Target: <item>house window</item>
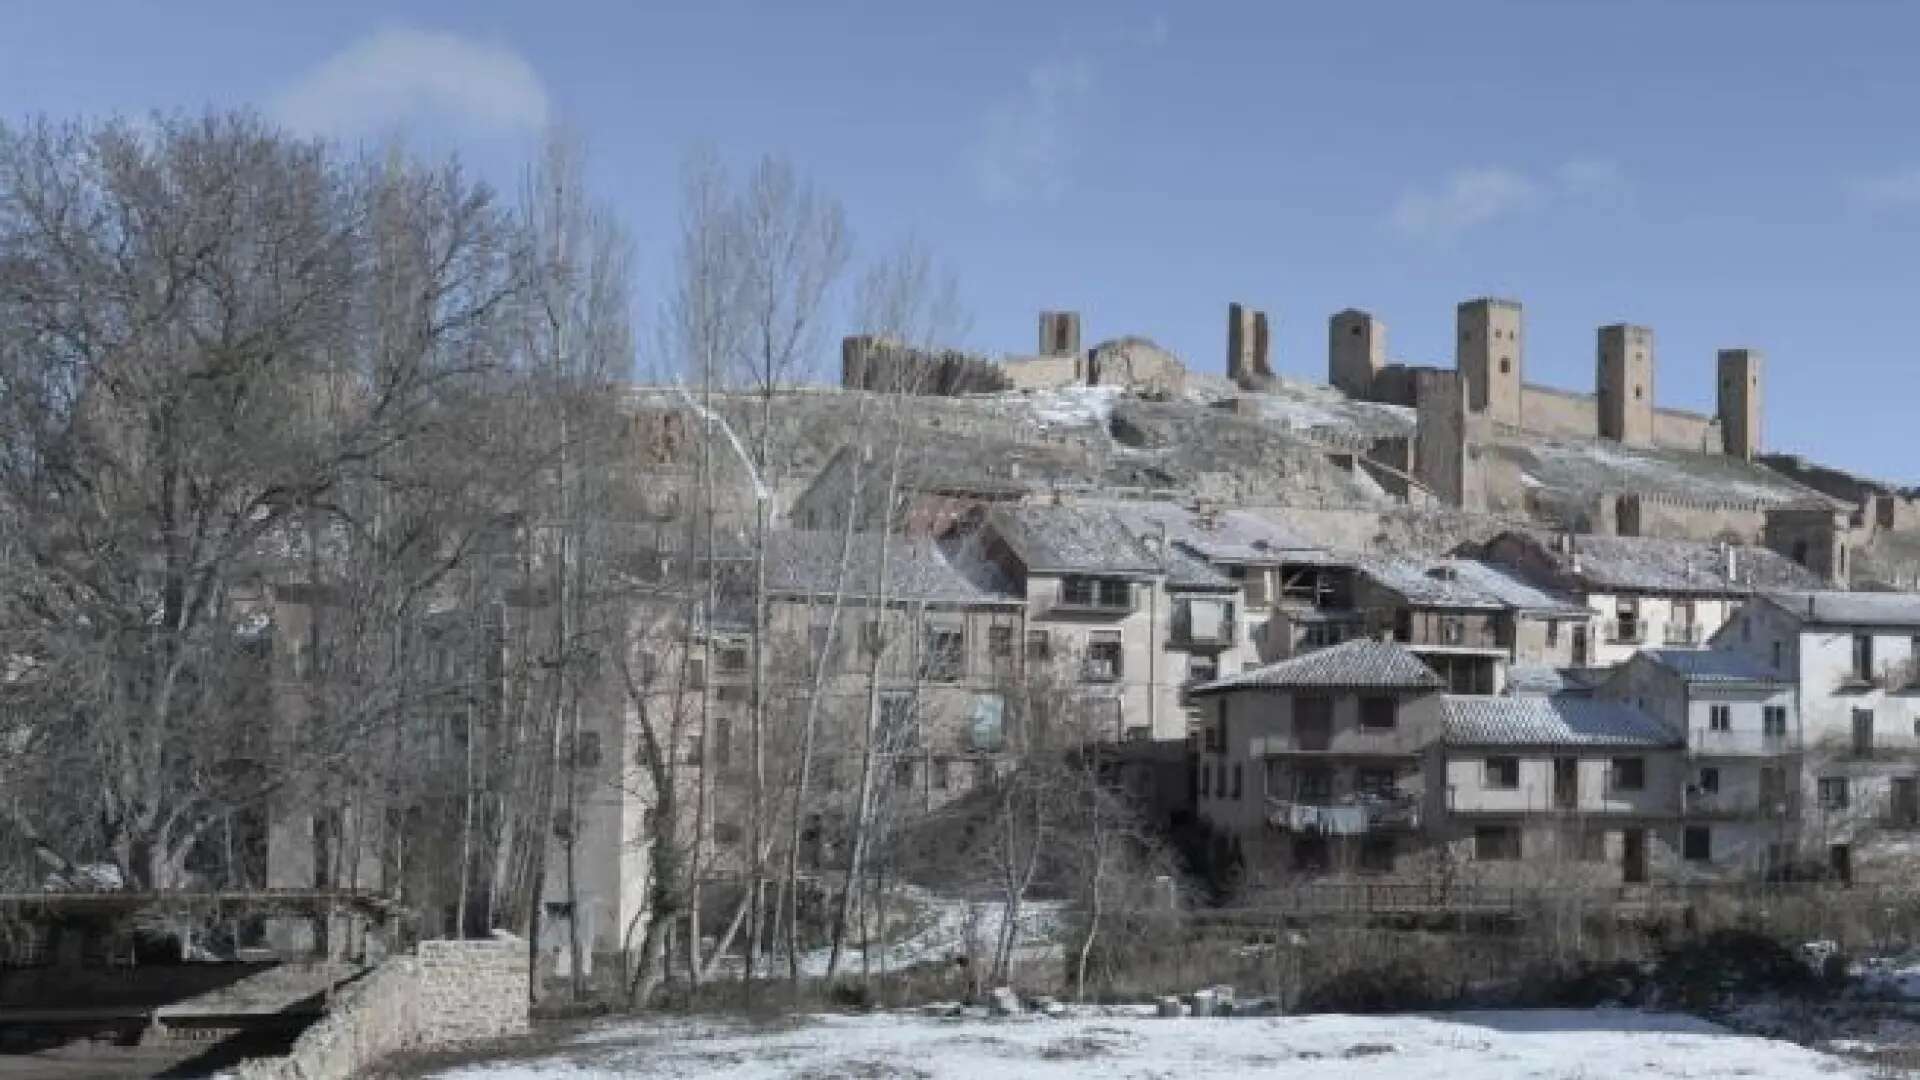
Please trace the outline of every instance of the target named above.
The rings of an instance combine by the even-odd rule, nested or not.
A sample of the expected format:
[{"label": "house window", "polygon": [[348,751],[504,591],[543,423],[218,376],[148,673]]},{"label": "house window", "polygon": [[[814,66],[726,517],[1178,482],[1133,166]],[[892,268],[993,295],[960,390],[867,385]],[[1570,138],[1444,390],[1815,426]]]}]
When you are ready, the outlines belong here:
[{"label": "house window", "polygon": [[1699,772],[1698,787],[1703,794],[1717,794],[1720,788],[1720,770],[1716,767],[1702,767]]},{"label": "house window", "polygon": [[1392,729],[1396,725],[1398,701],[1392,697],[1367,697],[1360,700],[1360,727],[1367,729]]},{"label": "house window", "polygon": [[1005,661],[1012,659],[1014,647],[1014,628],[1010,626],[990,626],[988,635],[989,656],[996,661]]},{"label": "house window", "polygon": [[915,698],[911,691],[884,691],[879,698],[879,753],[895,753],[912,748],[918,741],[914,714]]},{"label": "house window", "polygon": [[1853,709],[1852,714],[1852,749],[1854,754],[1861,757],[1870,756],[1873,751],[1874,712],[1868,709]]},{"label": "house window", "polygon": [[749,650],[743,646],[730,646],[719,649],[717,656],[717,664],[720,671],[726,673],[741,673],[747,670],[749,663]]},{"label": "house window", "polygon": [[1550,648],[1557,648],[1559,637],[1559,622],[1556,620],[1548,620],[1546,624],[1546,646]]},{"label": "house window", "polygon": [[1874,638],[1868,634],[1856,634],[1853,641],[1853,674],[1855,679],[1868,683],[1873,679],[1874,659]]},{"label": "house window", "polygon": [[1446,617],[1441,622],[1441,635],[1442,643],[1448,645],[1459,645],[1463,639],[1464,633],[1463,620],[1457,617]]},{"label": "house window", "polygon": [[969,716],[968,735],[969,749],[978,752],[997,752],[1005,747],[1004,698],[998,694],[975,694]]},{"label": "house window", "polygon": [[1089,682],[1114,682],[1120,678],[1122,671],[1122,639],[1119,631],[1095,631],[1090,634],[1083,666],[1083,680]]},{"label": "house window", "polygon": [[1637,601],[1629,599],[1621,599],[1616,602],[1616,613],[1615,640],[1619,642],[1638,642],[1640,635]]},{"label": "house window", "polygon": [[1485,764],[1485,786],[1490,789],[1509,790],[1517,789],[1519,785],[1519,758],[1511,756],[1496,756],[1487,758]]},{"label": "house window", "polygon": [[1817,790],[1819,802],[1822,808],[1828,810],[1844,810],[1850,806],[1850,795],[1848,778],[1843,777],[1823,777],[1819,779]]},{"label": "house window", "polygon": [[946,626],[928,626],[924,635],[925,651],[922,662],[923,677],[932,681],[950,682],[959,680],[965,668],[965,637],[962,628]]},{"label": "house window", "polygon": [[1052,656],[1051,637],[1047,630],[1028,630],[1026,637],[1026,657],[1028,661],[1042,663],[1050,661]]},{"label": "house window", "polygon": [[1703,826],[1690,826],[1685,829],[1683,843],[1683,857],[1687,862],[1709,862],[1711,858],[1711,829]]},{"label": "house window", "polygon": [[713,759],[716,765],[723,768],[731,765],[732,731],[732,720],[726,717],[719,717],[714,719],[713,734]]},{"label": "house window", "polygon": [[1645,764],[1644,759],[1636,757],[1614,759],[1612,773],[1615,791],[1639,791],[1645,788]]},{"label": "house window", "polygon": [[1061,603],[1068,606],[1121,610],[1130,608],[1132,600],[1130,583],[1123,579],[1068,576],[1061,581]]},{"label": "house window", "polygon": [[1297,749],[1305,751],[1327,750],[1330,746],[1332,732],[1333,698],[1324,696],[1305,695],[1294,698],[1294,709],[1295,741]]},{"label": "house window", "polygon": [[1717,732],[1728,732],[1731,728],[1731,705],[1718,704],[1710,706],[1709,715],[1709,722],[1710,730]]},{"label": "house window", "polygon": [[578,767],[591,768],[599,766],[602,759],[602,748],[600,732],[585,731],[580,733],[575,762]]},{"label": "house window", "polygon": [[900,789],[911,789],[913,785],[914,771],[914,762],[912,758],[903,757],[895,759],[894,766],[894,785]]},{"label": "house window", "polygon": [[1188,660],[1188,677],[1187,681],[1191,684],[1196,684],[1215,681],[1219,675],[1217,658],[1213,657],[1191,656]]},{"label": "house window", "polygon": [[978,789],[989,789],[994,785],[997,779],[997,774],[994,762],[990,759],[979,759],[974,762],[973,774],[973,786]]},{"label": "house window", "polygon": [[1355,776],[1355,789],[1358,794],[1379,798],[1393,797],[1396,793],[1396,782],[1395,771],[1391,768],[1370,768],[1364,767],[1357,770]]},{"label": "house window", "polygon": [[951,763],[948,759],[940,758],[931,762],[931,771],[930,782],[933,789],[944,791],[949,789],[951,785]]},{"label": "house window", "polygon": [[1304,802],[1325,801],[1332,797],[1333,778],[1331,770],[1323,767],[1308,767],[1300,769],[1296,778],[1296,797]]},{"label": "house window", "polygon": [[704,658],[689,658],[687,662],[687,685],[689,689],[704,689],[706,685],[705,671],[706,667]]},{"label": "house window", "polygon": [[863,622],[861,630],[861,643],[863,651],[868,658],[877,658],[882,654],[885,644],[881,621],[877,619],[868,619]]},{"label": "house window", "polygon": [[1787,729],[1787,710],[1785,706],[1774,705],[1763,707],[1763,735],[1771,737],[1784,737]]},{"label": "house window", "polygon": [[1232,767],[1232,798],[1237,800],[1243,797],[1243,770],[1242,763],[1236,761]]},{"label": "house window", "polygon": [[1517,826],[1481,826],[1474,829],[1474,858],[1478,861],[1512,861],[1521,858],[1521,843],[1520,832]]},{"label": "house window", "polygon": [[748,702],[750,698],[750,687],[744,684],[725,684],[716,688],[716,696],[718,701],[728,703],[739,704]]}]

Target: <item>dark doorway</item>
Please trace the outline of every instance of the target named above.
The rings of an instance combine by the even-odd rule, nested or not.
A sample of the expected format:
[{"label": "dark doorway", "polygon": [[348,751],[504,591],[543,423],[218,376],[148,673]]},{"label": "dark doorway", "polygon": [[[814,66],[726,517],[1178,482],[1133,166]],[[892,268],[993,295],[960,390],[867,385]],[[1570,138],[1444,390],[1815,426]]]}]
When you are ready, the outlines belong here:
[{"label": "dark doorway", "polygon": [[1895,777],[1892,782],[1891,815],[1895,824],[1911,826],[1920,821],[1920,780],[1913,777]]},{"label": "dark doorway", "polygon": [[1829,858],[1830,869],[1833,877],[1843,885],[1850,886],[1853,882],[1851,859],[1851,848],[1849,844],[1835,844],[1830,847]]},{"label": "dark doorway", "polygon": [[1623,841],[1622,866],[1623,881],[1628,884],[1641,884],[1647,881],[1648,864],[1646,846],[1646,835],[1644,829],[1625,829],[1622,834]]}]

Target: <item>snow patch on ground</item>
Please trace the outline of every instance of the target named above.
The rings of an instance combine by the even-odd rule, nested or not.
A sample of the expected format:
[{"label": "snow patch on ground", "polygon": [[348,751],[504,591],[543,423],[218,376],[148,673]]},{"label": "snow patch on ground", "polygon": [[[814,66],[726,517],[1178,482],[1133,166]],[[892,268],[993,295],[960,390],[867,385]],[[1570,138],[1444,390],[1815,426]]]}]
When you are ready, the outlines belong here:
[{"label": "snow patch on ground", "polygon": [[[973,957],[984,959],[991,956],[1005,921],[1005,905],[998,902],[971,903],[961,899],[937,896],[913,887],[902,892],[922,913],[916,930],[894,942],[873,947],[871,959],[857,946],[843,950],[839,970],[843,974],[861,974],[864,960],[871,971],[894,971],[926,963],[947,963],[968,954],[971,935]],[[1060,955],[1059,937],[1064,905],[1058,901],[1027,901],[1022,904],[1014,957],[1016,964],[1052,959]],[[823,948],[800,954],[800,972],[807,977],[825,977],[831,950]],[[788,975],[787,958],[780,954],[755,967],[776,979]]]},{"label": "snow patch on ground", "polygon": [[586,1080],[637,1075],[692,1080],[857,1077],[956,1080],[1003,1076],[1055,1080],[1089,1080],[1096,1077],[1243,1077],[1273,1075],[1319,1080],[1371,1077],[1471,1077],[1477,1080],[1630,1080],[1672,1077],[1804,1080],[1870,1076],[1863,1067],[1782,1041],[1739,1035],[1688,1015],[1597,1009],[1365,1016],[1326,1015],[1274,1018],[1154,1019],[1115,1010],[1082,1010],[1067,1018],[941,1019],[901,1014],[812,1017],[780,1031],[709,1020],[628,1021],[606,1025],[554,1055],[532,1060],[475,1064],[435,1074],[450,1080]]},{"label": "snow patch on ground", "polygon": [[1278,379],[1269,390],[1258,397],[1263,418],[1294,430],[1330,429],[1344,434],[1374,436],[1413,434],[1417,421],[1415,410],[1388,404],[1357,401],[1330,387]]},{"label": "snow patch on ground", "polygon": [[1079,427],[1096,426],[1104,429],[1110,420],[1115,400],[1122,393],[1121,388],[1112,386],[1071,386],[1034,392],[1026,396],[1025,400],[1035,419],[1042,427]]}]

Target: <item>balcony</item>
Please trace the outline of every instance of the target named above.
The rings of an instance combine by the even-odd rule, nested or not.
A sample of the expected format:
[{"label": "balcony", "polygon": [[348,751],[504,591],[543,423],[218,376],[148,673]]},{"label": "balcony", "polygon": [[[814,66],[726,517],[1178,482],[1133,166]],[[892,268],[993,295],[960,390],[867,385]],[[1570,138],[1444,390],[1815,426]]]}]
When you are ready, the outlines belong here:
[{"label": "balcony", "polygon": [[1355,795],[1344,800],[1306,801],[1268,797],[1267,802],[1267,821],[1270,826],[1279,830],[1336,835],[1356,835],[1378,830],[1419,828],[1420,810],[1418,795],[1396,794],[1388,796]]},{"label": "balcony", "polygon": [[1738,731],[1717,731],[1707,727],[1696,727],[1690,732],[1689,747],[1692,753],[1705,756],[1750,756],[1761,757],[1791,754],[1799,751],[1798,740],[1788,733],[1770,734],[1748,730]]},{"label": "balcony", "polygon": [[1683,815],[1692,818],[1708,818],[1777,820],[1793,816],[1795,812],[1794,799],[1785,795],[1763,795],[1750,792],[1705,792],[1690,788],[1683,794]]}]

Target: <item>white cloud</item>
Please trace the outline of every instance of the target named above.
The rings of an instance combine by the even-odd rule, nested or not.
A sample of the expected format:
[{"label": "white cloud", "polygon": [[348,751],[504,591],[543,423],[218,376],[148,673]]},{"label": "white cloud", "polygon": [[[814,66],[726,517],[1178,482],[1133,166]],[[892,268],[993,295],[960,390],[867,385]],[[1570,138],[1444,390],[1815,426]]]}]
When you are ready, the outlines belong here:
[{"label": "white cloud", "polygon": [[1920,166],[1910,166],[1875,176],[1856,179],[1849,186],[1849,194],[1855,205],[1868,210],[1892,210],[1920,206]]},{"label": "white cloud", "polygon": [[480,131],[523,131],[543,127],[549,115],[548,91],[529,63],[510,48],[451,33],[391,27],[359,39],[298,78],[273,101],[272,114],[295,130],[336,137],[361,135],[425,116]]},{"label": "white cloud", "polygon": [[1076,149],[1077,128],[1092,92],[1095,78],[1091,62],[1082,56],[1045,62],[1031,68],[1020,91],[995,104],[986,113],[982,134],[974,155],[975,172],[983,194],[996,202],[1055,201],[1067,190]]},{"label": "white cloud", "polygon": [[1499,167],[1454,170],[1437,190],[1417,189],[1406,191],[1393,207],[1391,219],[1396,228],[1411,235],[1434,238],[1449,237],[1526,208],[1539,198],[1539,185],[1525,175]]},{"label": "white cloud", "polygon": [[1632,187],[1623,169],[1614,160],[1598,158],[1580,158],[1567,161],[1540,175],[1497,166],[1458,169],[1448,174],[1437,187],[1407,189],[1394,204],[1390,214],[1391,225],[1403,234],[1426,239],[1446,240],[1483,225],[1520,214],[1545,209],[1578,210],[1590,213],[1615,214],[1628,208]]}]

